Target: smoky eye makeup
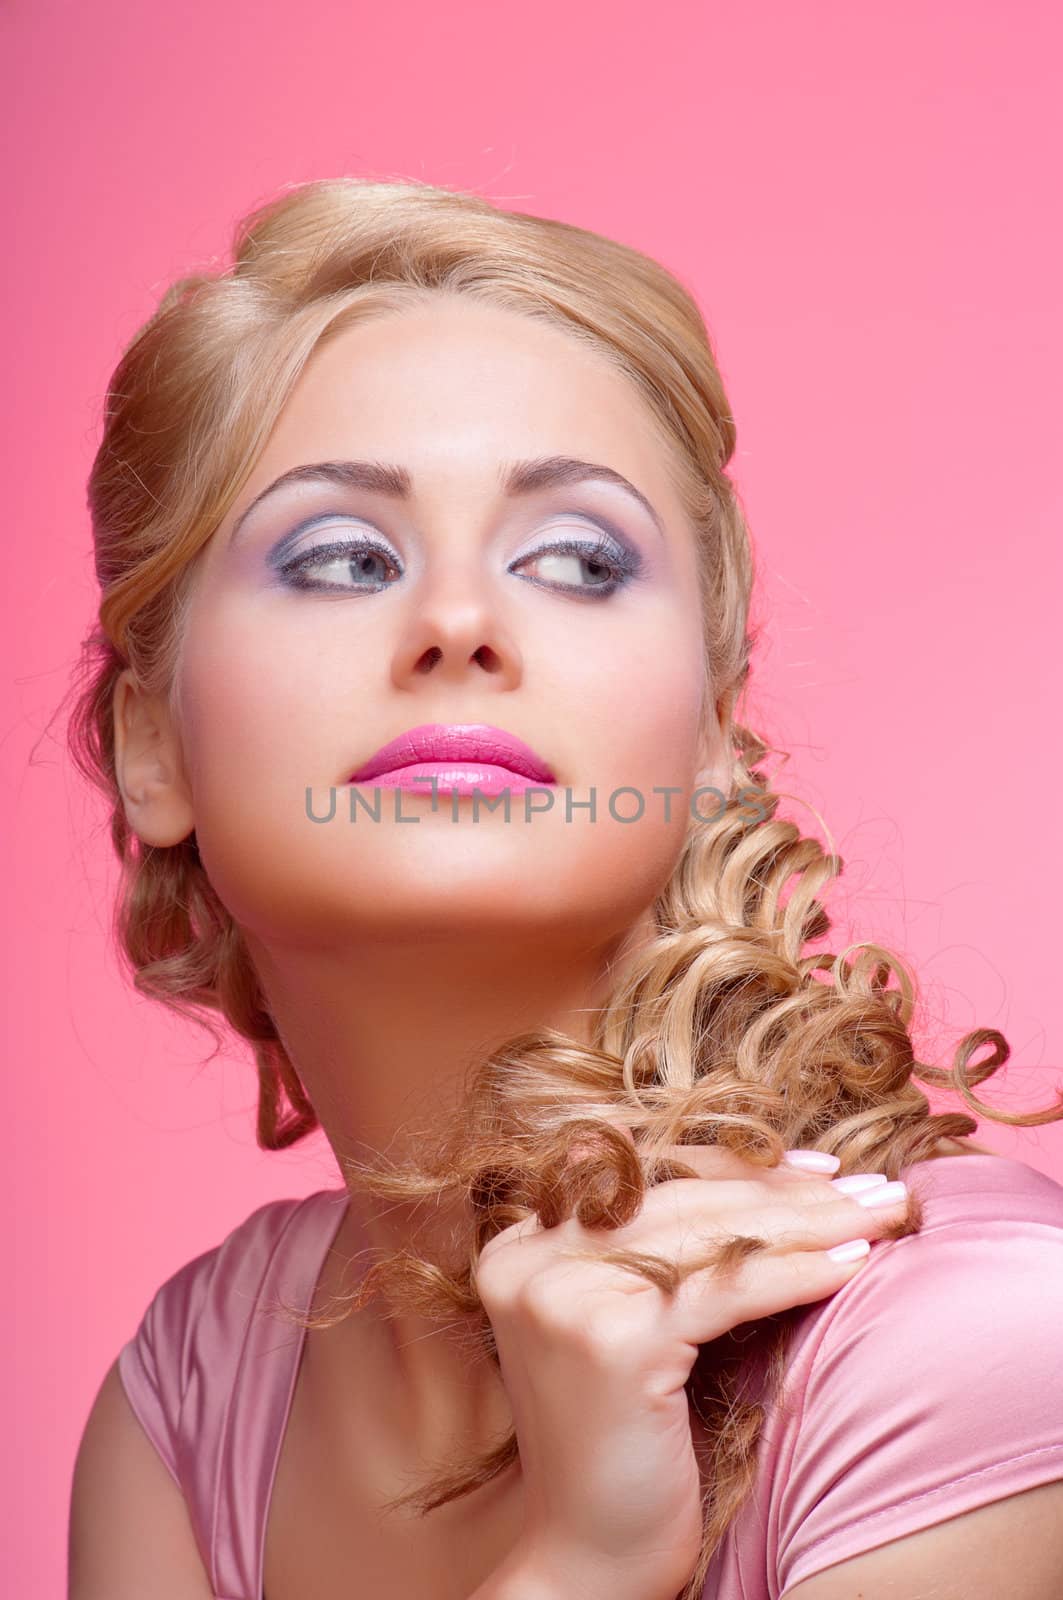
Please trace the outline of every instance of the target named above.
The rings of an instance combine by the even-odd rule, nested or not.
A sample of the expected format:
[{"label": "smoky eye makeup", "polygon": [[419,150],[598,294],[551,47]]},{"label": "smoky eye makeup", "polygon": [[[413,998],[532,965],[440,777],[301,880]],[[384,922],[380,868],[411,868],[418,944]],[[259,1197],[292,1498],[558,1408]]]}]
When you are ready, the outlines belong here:
[{"label": "smoky eye makeup", "polygon": [[[354,514],[335,512],[317,514],[301,519],[296,525],[285,532],[270,548],[266,556],[268,567],[279,573],[290,567],[297,558],[294,553],[301,539],[315,529],[324,534],[333,533],[334,538],[341,530],[350,537],[335,542],[365,544],[389,553],[391,559],[401,565],[400,559],[389,542],[368,524]],[[328,547],[328,541],[323,539],[320,546],[307,541],[305,553],[311,551],[315,554]]]},{"label": "smoky eye makeup", "polygon": [[645,565],[645,560],[637,540],[627,535],[617,523],[605,515],[573,508],[549,513],[537,523],[534,534],[529,534],[526,544],[507,564],[511,566],[514,561],[519,561],[555,538],[562,542],[576,534],[582,534],[589,544],[596,544],[601,548],[611,550],[615,558],[633,574]]},{"label": "smoky eye makeup", "polygon": [[[516,552],[506,558],[506,571],[541,589],[582,599],[603,599],[641,577],[649,563],[637,538],[628,535],[616,521],[599,511],[573,505],[543,512],[520,540]],[[332,595],[377,593],[405,574],[406,564],[394,544],[373,522],[353,512],[333,510],[303,516],[268,548],[263,559],[278,584],[287,588]],[[314,575],[328,570],[342,574],[338,582]]]}]

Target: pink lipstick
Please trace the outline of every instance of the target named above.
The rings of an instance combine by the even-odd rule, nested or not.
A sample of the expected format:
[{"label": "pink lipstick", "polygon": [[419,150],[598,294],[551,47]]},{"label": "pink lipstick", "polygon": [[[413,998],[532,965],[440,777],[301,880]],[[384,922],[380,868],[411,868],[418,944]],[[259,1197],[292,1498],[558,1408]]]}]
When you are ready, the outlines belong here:
[{"label": "pink lipstick", "polygon": [[436,791],[471,795],[475,789],[486,796],[504,792],[519,793],[532,786],[551,786],[556,780],[552,771],[538,754],[513,734],[489,724],[424,724],[411,728],[382,746],[346,780],[357,785],[371,782],[380,787],[399,787],[431,796],[431,776],[437,778]]}]

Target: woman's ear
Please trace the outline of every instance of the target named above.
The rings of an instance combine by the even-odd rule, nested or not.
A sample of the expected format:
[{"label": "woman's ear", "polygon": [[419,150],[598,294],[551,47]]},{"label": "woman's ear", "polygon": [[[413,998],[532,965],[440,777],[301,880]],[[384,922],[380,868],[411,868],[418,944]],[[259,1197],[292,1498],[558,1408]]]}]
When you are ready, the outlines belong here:
[{"label": "woman's ear", "polygon": [[731,791],[734,764],[730,735],[730,721],[733,696],[724,696],[715,701],[712,712],[703,720],[698,746],[696,784],[714,787],[726,797]]},{"label": "woman's ear", "polygon": [[170,709],[164,698],[146,694],[138,684],[131,668],[121,672],[115,686],[112,704],[113,711],[116,778],[130,827],[145,844],[167,846],[181,842],[193,831],[195,823],[189,787],[184,774],[180,744]]}]

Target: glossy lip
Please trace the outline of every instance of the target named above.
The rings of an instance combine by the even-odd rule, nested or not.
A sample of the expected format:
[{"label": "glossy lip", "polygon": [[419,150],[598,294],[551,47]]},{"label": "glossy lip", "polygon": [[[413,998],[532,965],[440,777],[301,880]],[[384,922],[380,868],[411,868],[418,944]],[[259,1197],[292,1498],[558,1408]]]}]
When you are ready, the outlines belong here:
[{"label": "glossy lip", "polygon": [[537,753],[515,735],[493,725],[482,723],[448,725],[429,723],[410,728],[381,747],[349,777],[348,782],[359,783],[426,763],[445,763],[453,767],[463,763],[501,768],[538,783],[550,784],[556,781],[552,771]]}]

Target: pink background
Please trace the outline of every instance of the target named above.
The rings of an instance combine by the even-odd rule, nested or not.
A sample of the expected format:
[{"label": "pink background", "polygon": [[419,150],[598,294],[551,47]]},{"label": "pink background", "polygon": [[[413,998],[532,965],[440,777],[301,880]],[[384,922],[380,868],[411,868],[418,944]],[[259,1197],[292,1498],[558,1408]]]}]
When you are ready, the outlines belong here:
[{"label": "pink background", "polygon": [[[134,995],[109,942],[112,865],[99,810],[65,760],[57,710],[95,601],[84,493],[106,382],[124,343],[173,276],[227,250],[234,219],[289,181],[339,174],[421,177],[604,231],[654,253],[695,291],[713,331],[740,430],[735,469],[760,553],[766,634],[754,700],[768,735],[793,752],[791,784],[825,817],[848,867],[833,899],[839,948],[851,928],[906,952],[924,982],[923,1046],[940,1065],[967,1028],[999,1025],[1013,1043],[1013,1063],[981,1092],[1012,1111],[1049,1105],[1062,1089],[1058,985],[1060,556],[1059,375],[1061,360],[1057,8],[1041,3],[664,3],[340,5],[67,3],[9,0],[0,19],[6,148],[5,441],[15,472],[7,489],[2,767],[11,840],[3,955],[11,989],[4,1182],[17,1316],[5,1411],[4,1592],[45,1597],[65,1593],[66,1522],[73,1457],[97,1384],[159,1283],[265,1200],[338,1182],[326,1143],[270,1157],[254,1146],[254,1072],[241,1046],[207,1062],[208,1038]],[[1063,1123],[1023,1133],[984,1123],[984,1141],[1063,1180]]]}]

